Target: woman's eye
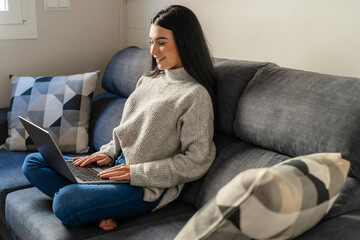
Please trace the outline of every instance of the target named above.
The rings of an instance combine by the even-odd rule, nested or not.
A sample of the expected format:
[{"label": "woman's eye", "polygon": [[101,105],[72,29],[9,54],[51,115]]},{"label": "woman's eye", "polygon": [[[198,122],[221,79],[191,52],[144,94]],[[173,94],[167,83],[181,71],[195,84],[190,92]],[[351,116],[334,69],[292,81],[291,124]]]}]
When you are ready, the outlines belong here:
[{"label": "woman's eye", "polygon": [[[164,42],[158,42],[157,44],[161,46],[167,44]],[[148,42],[150,43],[150,45],[156,44],[156,43],[152,41]]]}]

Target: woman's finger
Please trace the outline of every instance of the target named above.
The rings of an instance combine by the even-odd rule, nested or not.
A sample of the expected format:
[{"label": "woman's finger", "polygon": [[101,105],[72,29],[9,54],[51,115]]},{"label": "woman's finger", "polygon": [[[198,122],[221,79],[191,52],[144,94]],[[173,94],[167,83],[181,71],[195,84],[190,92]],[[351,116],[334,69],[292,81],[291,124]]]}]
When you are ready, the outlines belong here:
[{"label": "woman's finger", "polygon": [[105,155],[103,155],[101,159],[97,160],[97,164],[101,166],[104,165],[109,164],[112,160],[109,156]]},{"label": "woman's finger", "polygon": [[74,165],[77,166],[81,166],[81,167],[85,166],[90,163],[94,161],[93,158],[94,160],[94,156],[84,156],[86,157],[81,157],[74,161]]},{"label": "woman's finger", "polygon": [[78,158],[72,163],[76,166],[80,165],[84,160],[85,162],[86,157],[80,157]]},{"label": "woman's finger", "polygon": [[111,158],[108,156],[104,154],[96,154],[92,155],[83,157],[77,157],[73,158],[74,162],[74,165],[83,167],[93,162],[97,162],[99,166],[100,165],[108,164],[111,162]]},{"label": "woman's finger", "polygon": [[97,175],[103,178],[106,178],[114,176],[118,176],[126,174],[128,174],[128,172],[124,171],[123,171],[117,170],[119,171],[115,171],[104,173],[100,173]]},{"label": "woman's finger", "polygon": [[121,176],[118,176],[110,177],[109,180],[121,181],[122,180],[130,180],[130,174],[128,173],[129,174],[125,174]]},{"label": "woman's finger", "polygon": [[101,166],[106,164],[106,159],[100,159],[102,160],[97,160],[97,164]]},{"label": "woman's finger", "polygon": [[111,173],[110,173],[99,175],[100,178],[108,178],[110,180],[130,180],[130,173],[122,172],[113,172]]},{"label": "woman's finger", "polygon": [[120,164],[122,165],[118,165],[107,169],[99,173],[102,174],[107,173],[120,170],[130,172],[130,166],[125,164]]},{"label": "woman's finger", "polygon": [[93,162],[98,160],[98,158],[95,154],[94,156],[90,156],[85,159],[84,160],[80,165],[82,167],[87,165]]}]

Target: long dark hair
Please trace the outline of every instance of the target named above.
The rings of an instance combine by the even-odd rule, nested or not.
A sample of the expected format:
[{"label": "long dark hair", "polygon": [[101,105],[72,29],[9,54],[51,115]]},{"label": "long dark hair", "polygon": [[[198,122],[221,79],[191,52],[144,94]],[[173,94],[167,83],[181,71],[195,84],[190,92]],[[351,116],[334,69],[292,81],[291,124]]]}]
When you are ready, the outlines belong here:
[{"label": "long dark hair", "polygon": [[[172,31],[179,53],[182,64],[187,73],[205,87],[208,91],[211,97],[215,112],[216,82],[216,76],[208,47],[207,42],[200,24],[195,14],[189,9],[183,6],[177,5],[172,5],[157,12],[151,21],[151,23]],[[155,58],[153,56],[153,67],[154,69],[151,73],[152,76],[157,76],[160,71],[157,66]]]}]

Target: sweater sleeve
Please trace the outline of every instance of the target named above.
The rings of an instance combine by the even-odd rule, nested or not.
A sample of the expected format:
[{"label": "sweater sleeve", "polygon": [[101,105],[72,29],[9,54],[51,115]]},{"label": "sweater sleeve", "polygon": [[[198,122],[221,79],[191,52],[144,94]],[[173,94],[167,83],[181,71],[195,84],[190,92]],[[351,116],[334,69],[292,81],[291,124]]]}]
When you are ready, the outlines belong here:
[{"label": "sweater sleeve", "polygon": [[181,127],[180,138],[181,153],[170,158],[160,159],[155,161],[130,165],[130,174],[131,178],[130,183],[132,185],[146,187],[167,188],[171,187],[201,178],[207,171],[210,167],[215,157],[215,146],[213,142],[214,122],[213,110],[210,97],[205,89],[206,94],[201,94],[196,96],[196,101],[192,103],[185,113],[179,118],[178,123]]},{"label": "sweater sleeve", "polygon": [[96,154],[100,153],[104,154],[108,156],[112,159],[112,161],[113,163],[116,158],[118,154],[115,149],[114,140],[110,141],[109,143],[102,145],[99,151],[94,153],[93,155]]}]

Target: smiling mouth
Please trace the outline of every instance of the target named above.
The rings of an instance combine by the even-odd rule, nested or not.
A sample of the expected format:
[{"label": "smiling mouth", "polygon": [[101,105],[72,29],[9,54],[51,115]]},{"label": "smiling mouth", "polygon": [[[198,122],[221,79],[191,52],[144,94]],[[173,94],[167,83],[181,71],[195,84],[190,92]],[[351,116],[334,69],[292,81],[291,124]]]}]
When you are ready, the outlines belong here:
[{"label": "smiling mouth", "polygon": [[161,57],[163,58],[157,58],[157,61],[158,63],[164,60],[166,57]]}]

